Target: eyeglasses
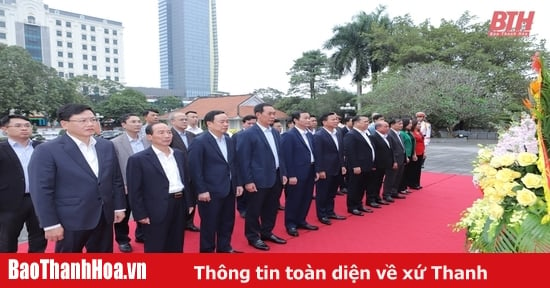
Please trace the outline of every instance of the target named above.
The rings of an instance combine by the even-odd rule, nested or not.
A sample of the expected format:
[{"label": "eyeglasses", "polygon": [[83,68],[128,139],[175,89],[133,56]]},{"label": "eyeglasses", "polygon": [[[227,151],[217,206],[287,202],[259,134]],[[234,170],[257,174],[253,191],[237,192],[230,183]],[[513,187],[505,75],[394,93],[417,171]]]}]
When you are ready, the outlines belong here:
[{"label": "eyeglasses", "polygon": [[21,128],[23,127],[28,128],[32,127],[32,124],[28,123],[17,123],[12,125],[8,125],[5,127],[10,127]]},{"label": "eyeglasses", "polygon": [[66,120],[70,122],[75,122],[81,124],[91,123],[95,123],[99,120],[97,118],[93,117],[91,118],[82,119],[70,120]]}]

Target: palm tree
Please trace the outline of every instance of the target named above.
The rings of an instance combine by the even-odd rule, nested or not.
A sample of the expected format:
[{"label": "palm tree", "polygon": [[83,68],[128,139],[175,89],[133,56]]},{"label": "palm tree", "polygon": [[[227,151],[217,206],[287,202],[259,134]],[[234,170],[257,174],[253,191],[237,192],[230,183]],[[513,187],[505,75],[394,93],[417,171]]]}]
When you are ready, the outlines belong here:
[{"label": "palm tree", "polygon": [[385,42],[378,42],[375,36],[388,31],[391,27],[391,21],[387,15],[381,15],[385,10],[385,6],[379,6],[374,13],[368,14],[361,12],[357,15],[353,17],[354,21],[342,26],[337,26],[333,28],[333,37],[326,42],[324,46],[325,49],[337,49],[330,57],[332,71],[340,77],[348,73],[352,73],[352,79],[357,87],[357,110],[360,111],[361,107],[360,98],[362,94],[363,80],[372,74],[376,74],[384,69],[387,65],[389,61],[389,51],[384,52],[388,45],[379,45]]}]

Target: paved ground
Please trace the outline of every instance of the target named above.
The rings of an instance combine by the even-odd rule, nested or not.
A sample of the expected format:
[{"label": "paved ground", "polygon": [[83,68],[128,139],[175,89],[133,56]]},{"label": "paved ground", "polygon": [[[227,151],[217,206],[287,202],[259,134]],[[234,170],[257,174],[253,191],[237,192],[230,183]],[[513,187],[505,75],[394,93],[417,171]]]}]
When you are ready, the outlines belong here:
[{"label": "paved ground", "polygon": [[[467,175],[471,175],[472,167],[472,163],[476,157],[479,149],[478,144],[486,145],[489,144],[495,144],[497,140],[467,140],[464,138],[443,138],[439,139],[433,139],[427,149],[426,153],[427,157],[423,171],[442,173]],[[20,241],[26,241],[26,231],[24,228],[20,237]]]}]

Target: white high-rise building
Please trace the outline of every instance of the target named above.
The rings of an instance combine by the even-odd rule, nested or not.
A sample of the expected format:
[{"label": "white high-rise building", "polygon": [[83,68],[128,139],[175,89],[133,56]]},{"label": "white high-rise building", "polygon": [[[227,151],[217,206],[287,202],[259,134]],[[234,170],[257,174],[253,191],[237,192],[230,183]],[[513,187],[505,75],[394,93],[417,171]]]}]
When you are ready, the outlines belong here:
[{"label": "white high-rise building", "polygon": [[67,79],[81,75],[116,81],[124,84],[123,37],[123,27],[121,22],[50,8],[40,0],[0,0],[0,44],[23,46],[34,59],[54,68],[58,71],[58,75]]}]

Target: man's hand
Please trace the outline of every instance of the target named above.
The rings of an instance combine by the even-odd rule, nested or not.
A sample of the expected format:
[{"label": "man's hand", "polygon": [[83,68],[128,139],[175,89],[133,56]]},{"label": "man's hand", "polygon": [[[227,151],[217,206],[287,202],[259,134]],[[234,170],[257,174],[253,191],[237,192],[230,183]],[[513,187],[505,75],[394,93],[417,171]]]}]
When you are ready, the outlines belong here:
[{"label": "man's hand", "polygon": [[59,227],[45,231],[45,238],[49,241],[59,241],[64,239],[64,228],[61,226],[59,226]]},{"label": "man's hand", "polygon": [[115,211],[114,216],[114,223],[120,223],[125,217],[125,212],[123,211]]}]

